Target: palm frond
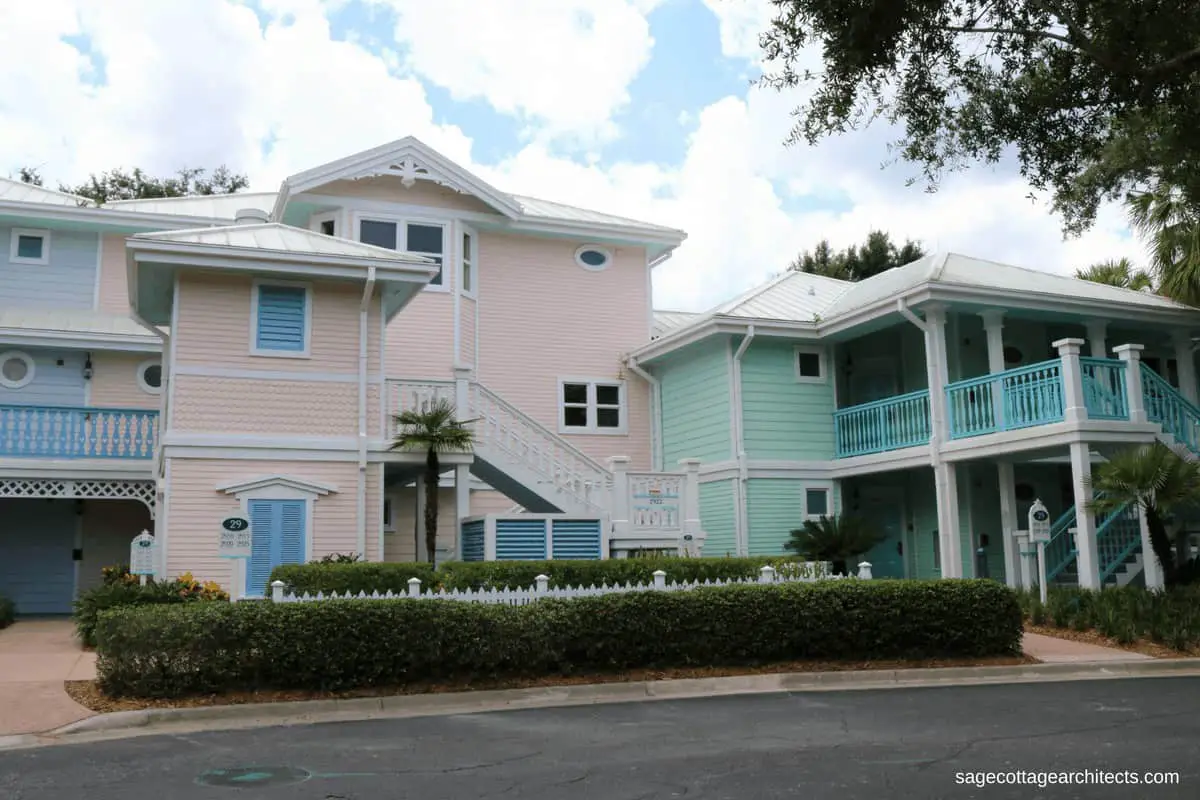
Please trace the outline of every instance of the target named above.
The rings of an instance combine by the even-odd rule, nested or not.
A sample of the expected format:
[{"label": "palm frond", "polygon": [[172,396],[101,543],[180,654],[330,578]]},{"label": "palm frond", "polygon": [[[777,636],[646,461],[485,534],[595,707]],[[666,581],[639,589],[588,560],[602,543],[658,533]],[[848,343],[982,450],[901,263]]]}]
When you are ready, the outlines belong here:
[{"label": "palm frond", "polygon": [[407,410],[393,417],[399,429],[390,449],[395,450],[422,451],[440,453],[455,453],[470,452],[473,448],[475,437],[469,426],[477,420],[457,420],[455,405],[448,400],[440,399],[419,410]]}]

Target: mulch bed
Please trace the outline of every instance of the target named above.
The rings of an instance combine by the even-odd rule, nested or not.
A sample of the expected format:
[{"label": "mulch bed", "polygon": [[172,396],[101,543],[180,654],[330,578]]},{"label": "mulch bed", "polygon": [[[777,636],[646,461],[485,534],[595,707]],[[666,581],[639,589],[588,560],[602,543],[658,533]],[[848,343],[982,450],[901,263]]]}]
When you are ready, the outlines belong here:
[{"label": "mulch bed", "polygon": [[1034,625],[1027,622],[1023,628],[1027,632],[1110,648],[1134,652],[1155,658],[1166,659],[1200,657],[1200,648],[1194,648],[1188,651],[1180,651],[1147,639],[1142,639],[1129,644],[1123,644],[1094,630],[1080,631],[1069,628],[1060,628],[1048,625]]},{"label": "mulch bed", "polygon": [[67,693],[79,704],[99,713],[156,708],[195,707],[257,703],[356,698],[488,690],[532,688],[589,684],[705,678],[790,672],[822,672],[856,670],[883,670],[977,666],[1007,666],[1039,663],[1036,659],[1024,655],[974,659],[958,659],[870,661],[853,662],[801,661],[778,663],[753,667],[716,667],[655,670],[637,670],[626,672],[478,681],[466,680],[416,683],[395,687],[382,687],[336,692],[325,692],[294,690],[278,691],[236,692],[165,699],[115,698],[103,694],[95,681],[68,681],[65,685]]}]

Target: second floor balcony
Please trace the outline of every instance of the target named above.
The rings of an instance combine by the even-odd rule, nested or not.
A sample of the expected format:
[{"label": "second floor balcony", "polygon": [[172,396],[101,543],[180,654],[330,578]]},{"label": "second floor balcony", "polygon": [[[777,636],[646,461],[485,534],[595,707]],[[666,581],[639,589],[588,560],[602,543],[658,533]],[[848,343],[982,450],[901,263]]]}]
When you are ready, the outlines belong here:
[{"label": "second floor balcony", "polygon": [[20,405],[0,405],[0,458],[151,460],[158,442],[158,410]]}]

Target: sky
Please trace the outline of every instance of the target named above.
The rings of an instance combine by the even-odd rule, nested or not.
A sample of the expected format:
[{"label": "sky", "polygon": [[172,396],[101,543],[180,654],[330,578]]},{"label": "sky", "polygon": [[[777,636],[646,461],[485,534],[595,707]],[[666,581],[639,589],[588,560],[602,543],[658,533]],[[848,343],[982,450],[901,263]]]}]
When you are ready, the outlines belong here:
[{"label": "sky", "polygon": [[1063,274],[1110,257],[1143,260],[1143,248],[1129,234],[1120,208],[1104,208],[1091,232],[1064,241],[1060,221],[1009,164],[978,166],[945,179],[936,194],[907,183],[916,168],[889,162],[894,132],[881,124],[809,145],[783,145],[806,89],[780,93],[754,84],[763,69],[757,38],[772,16],[769,0],[53,0],[0,2],[0,175],[15,176],[19,166],[38,166],[49,187],[121,165],[164,175],[185,167],[227,166],[250,177],[251,190],[275,190],[282,177],[411,134],[500,189],[681,228],[689,238],[654,274],[655,306],[701,311],[777,275],[798,252],[826,238],[837,248],[861,242],[872,228],[919,241],[930,251],[946,250]]}]

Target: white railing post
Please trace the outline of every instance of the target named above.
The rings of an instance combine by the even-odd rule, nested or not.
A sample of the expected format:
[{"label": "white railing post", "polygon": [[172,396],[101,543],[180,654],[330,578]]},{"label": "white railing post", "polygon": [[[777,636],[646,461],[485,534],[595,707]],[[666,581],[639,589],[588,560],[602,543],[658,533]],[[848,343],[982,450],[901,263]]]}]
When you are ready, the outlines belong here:
[{"label": "white railing post", "polygon": [[776,572],[775,568],[769,565],[765,565],[759,569],[759,584],[770,584],[776,582]]},{"label": "white railing post", "polygon": [[420,596],[422,582],[419,578],[413,577],[408,580],[408,596],[411,598],[416,598]]},{"label": "white railing post", "polygon": [[1139,423],[1147,423],[1147,418],[1141,376],[1141,352],[1145,346],[1140,344],[1124,344],[1113,348],[1113,351],[1125,366],[1125,375],[1127,399],[1130,422]]},{"label": "white railing post", "polygon": [[872,566],[870,562],[865,561],[858,563],[858,572],[857,576],[859,579],[868,580],[872,579]]},{"label": "white railing post", "polygon": [[660,590],[665,589],[666,585],[666,573],[662,569],[653,571],[653,582],[654,588]]},{"label": "white railing post", "polygon": [[549,579],[547,575],[543,574],[540,574],[535,577],[536,585],[536,592],[539,594],[545,594],[548,590],[548,585]]},{"label": "white railing post", "polygon": [[272,597],[272,601],[277,603],[283,601],[284,595],[285,583],[279,579],[271,583]]},{"label": "white railing post", "polygon": [[497,552],[497,515],[493,514],[489,514],[484,516],[484,561],[495,561]]},{"label": "white railing post", "polygon": [[699,471],[701,460],[696,458],[685,458],[678,462],[684,469],[682,508],[682,530],[685,555],[699,556],[702,552],[705,535],[700,514],[700,492]]},{"label": "white railing post", "polygon": [[628,475],[629,456],[617,455],[607,459],[609,468],[612,473],[612,493],[610,505],[610,510],[612,522],[612,537],[621,540],[628,540],[632,531],[631,508]]},{"label": "white railing post", "polygon": [[1064,421],[1078,421],[1087,419],[1087,412],[1083,389],[1080,355],[1084,340],[1077,338],[1065,338],[1053,342],[1052,346],[1058,350],[1062,363],[1061,371],[1064,405]]},{"label": "white railing post", "polygon": [[460,420],[471,418],[469,406],[469,389],[471,370],[467,367],[457,366],[453,368],[454,380],[454,401],[456,409],[456,417]]}]

